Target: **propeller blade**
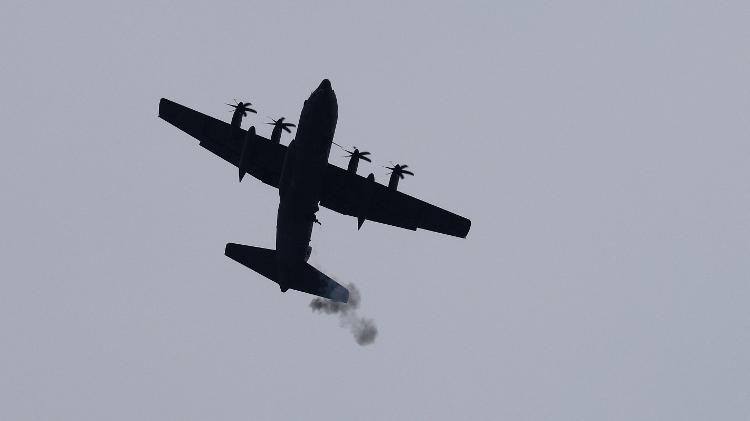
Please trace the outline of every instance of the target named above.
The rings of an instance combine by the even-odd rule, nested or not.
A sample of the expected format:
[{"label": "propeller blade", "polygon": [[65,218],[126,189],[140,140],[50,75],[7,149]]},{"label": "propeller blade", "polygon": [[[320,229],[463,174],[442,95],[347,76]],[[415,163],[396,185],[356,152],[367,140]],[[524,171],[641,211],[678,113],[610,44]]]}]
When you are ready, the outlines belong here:
[{"label": "propeller blade", "polygon": [[368,162],[372,162],[371,159],[365,156],[361,156],[360,159],[361,159]]},{"label": "propeller blade", "polygon": [[402,174],[406,174],[411,175],[413,176],[414,174],[413,172],[405,170],[406,171],[402,171]]},{"label": "propeller blade", "polygon": [[361,152],[360,155],[370,155],[370,152]]}]

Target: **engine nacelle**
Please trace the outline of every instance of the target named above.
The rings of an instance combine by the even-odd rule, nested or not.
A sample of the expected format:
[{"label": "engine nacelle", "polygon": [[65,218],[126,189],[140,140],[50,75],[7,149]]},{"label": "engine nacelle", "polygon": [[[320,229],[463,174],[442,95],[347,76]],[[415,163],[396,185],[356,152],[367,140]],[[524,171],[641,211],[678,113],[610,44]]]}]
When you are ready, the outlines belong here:
[{"label": "engine nacelle", "polygon": [[406,169],[409,165],[401,164],[397,164],[392,167],[385,167],[391,170],[391,173],[389,182],[388,187],[393,190],[397,190],[398,184],[400,179],[402,179],[407,175],[414,175],[414,173]]},{"label": "engine nacelle", "polygon": [[270,140],[274,143],[280,143],[282,131],[282,126],[278,125],[275,125],[272,131],[271,139]]},{"label": "engine nacelle", "polygon": [[370,153],[365,151],[365,152],[360,151],[358,148],[354,147],[353,151],[344,150],[349,153],[348,157],[350,158],[348,165],[347,171],[351,173],[356,174],[358,166],[359,160],[364,160],[371,163],[371,159],[366,155],[370,155]]},{"label": "engine nacelle", "polygon": [[230,104],[225,104],[235,109],[234,110],[230,125],[230,138],[234,140],[239,140],[240,135],[242,132],[241,128],[242,118],[247,115],[248,112],[257,113],[257,111],[251,108],[251,103],[247,102],[239,102],[234,105]]},{"label": "engine nacelle", "polygon": [[349,161],[347,171],[351,172],[356,174],[358,166],[359,158],[360,157],[356,154],[352,154]]},{"label": "engine nacelle", "polygon": [[394,190],[397,190],[397,188],[400,178],[398,173],[394,171],[394,172],[391,173],[389,181],[388,187]]},{"label": "engine nacelle", "polygon": [[234,129],[232,130],[241,128],[241,124],[243,116],[243,113],[241,108],[237,107],[235,107],[231,121],[230,125]]}]

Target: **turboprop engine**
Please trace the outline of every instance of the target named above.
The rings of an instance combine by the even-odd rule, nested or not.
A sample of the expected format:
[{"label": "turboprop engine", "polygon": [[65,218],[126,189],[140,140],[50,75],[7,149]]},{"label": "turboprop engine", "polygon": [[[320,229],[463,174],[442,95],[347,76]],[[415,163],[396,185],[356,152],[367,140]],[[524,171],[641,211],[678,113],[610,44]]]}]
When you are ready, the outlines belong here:
[{"label": "turboprop engine", "polygon": [[371,162],[371,159],[366,156],[371,154],[368,152],[360,152],[358,148],[355,146],[353,151],[344,150],[350,154],[346,157],[350,158],[347,170],[350,172],[355,173],[357,172],[358,164],[360,159],[365,160],[363,161]]},{"label": "turboprop engine", "polygon": [[283,116],[277,120],[272,119],[273,122],[267,124],[274,126],[270,140],[275,143],[280,143],[282,131],[287,131],[285,132],[291,133],[290,127],[295,127],[295,124],[286,122],[284,122],[285,118]]},{"label": "turboprop engine", "polygon": [[230,104],[226,104],[234,109],[232,118],[230,123],[232,128],[241,128],[241,122],[243,117],[246,117],[248,112],[257,113],[257,111],[249,107],[252,105],[250,102],[239,102],[234,105]]},{"label": "turboprop engine", "polygon": [[389,183],[388,187],[394,190],[396,190],[400,179],[404,179],[406,175],[414,175],[414,173],[405,169],[409,166],[407,165],[403,165],[397,164],[392,167],[385,167],[391,170],[390,176]]}]

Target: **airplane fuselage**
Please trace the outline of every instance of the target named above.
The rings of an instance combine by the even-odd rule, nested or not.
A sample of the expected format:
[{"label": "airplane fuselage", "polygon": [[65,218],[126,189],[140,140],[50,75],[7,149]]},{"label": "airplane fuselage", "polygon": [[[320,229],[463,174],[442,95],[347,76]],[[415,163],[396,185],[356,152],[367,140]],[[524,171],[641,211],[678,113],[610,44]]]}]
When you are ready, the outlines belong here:
[{"label": "airplane fuselage", "polygon": [[326,78],[305,102],[300,117],[295,139],[291,141],[286,153],[279,184],[280,199],[277,218],[276,254],[277,258],[280,288],[284,291],[295,284],[295,274],[306,261],[309,256],[309,244],[321,194],[321,189],[337,121],[337,103],[335,94]]}]

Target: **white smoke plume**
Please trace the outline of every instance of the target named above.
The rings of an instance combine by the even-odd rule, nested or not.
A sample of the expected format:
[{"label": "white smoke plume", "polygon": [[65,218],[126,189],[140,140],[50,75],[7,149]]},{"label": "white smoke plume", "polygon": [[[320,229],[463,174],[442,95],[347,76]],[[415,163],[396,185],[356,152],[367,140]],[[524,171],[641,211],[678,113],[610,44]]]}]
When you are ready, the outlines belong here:
[{"label": "white smoke plume", "polygon": [[366,319],[358,316],[356,311],[361,301],[361,296],[354,284],[351,283],[346,286],[349,291],[349,302],[345,304],[318,297],[314,298],[310,304],[311,309],[325,314],[338,314],[341,326],[350,329],[357,343],[362,346],[373,343],[378,333],[377,327],[372,319]]}]

